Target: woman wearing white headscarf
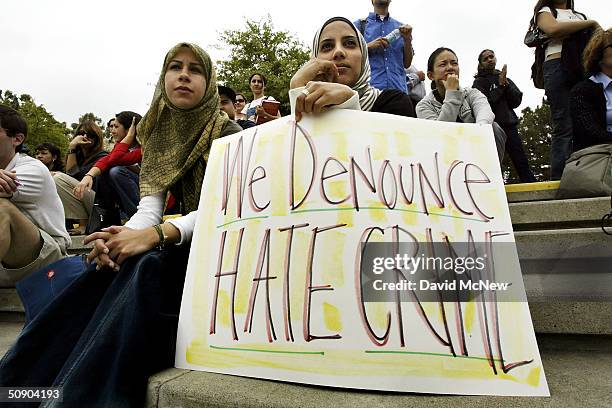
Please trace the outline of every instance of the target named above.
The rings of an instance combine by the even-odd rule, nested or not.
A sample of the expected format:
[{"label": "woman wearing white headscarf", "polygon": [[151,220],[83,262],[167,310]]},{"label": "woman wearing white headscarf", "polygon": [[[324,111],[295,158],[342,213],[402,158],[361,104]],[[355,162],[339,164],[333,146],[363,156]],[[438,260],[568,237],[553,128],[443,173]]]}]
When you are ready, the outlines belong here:
[{"label": "woman wearing white headscarf", "polygon": [[409,96],[398,90],[387,90],[381,91],[370,86],[370,78],[371,74],[367,51],[367,43],[363,37],[349,20],[342,17],[335,17],[326,21],[316,34],[312,44],[311,60],[302,67],[293,77],[291,81],[291,89],[304,87],[296,101],[296,113],[299,117],[302,113],[318,113],[332,106],[344,104],[357,92],[361,110],[415,117],[414,109]]}]

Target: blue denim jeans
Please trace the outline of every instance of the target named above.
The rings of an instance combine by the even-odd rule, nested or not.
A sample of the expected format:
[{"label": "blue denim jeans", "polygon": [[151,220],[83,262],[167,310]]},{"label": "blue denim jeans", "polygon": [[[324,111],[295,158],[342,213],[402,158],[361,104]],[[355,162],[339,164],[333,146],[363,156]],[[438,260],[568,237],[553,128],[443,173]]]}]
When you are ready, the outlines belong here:
[{"label": "blue denim jeans", "polygon": [[563,172],[565,162],[571,153],[573,132],[569,106],[569,95],[572,85],[568,82],[567,74],[563,68],[560,58],[546,61],[543,66],[545,92],[550,105],[553,129],[552,133],[551,154],[551,180],[559,180]]},{"label": "blue denim jeans", "polygon": [[173,365],[177,322],[188,251],[178,248],[161,251],[153,251],[126,261],[119,272],[97,271],[91,267],[62,292],[56,299],[25,327],[15,343],[0,362],[0,386],[54,386],[63,388],[63,403],[48,401],[40,406],[82,407],[86,406],[107,407],[130,407],[143,405],[148,377],[155,372]]},{"label": "blue denim jeans", "polygon": [[127,218],[130,218],[137,210],[137,206],[139,202],[139,175],[123,166],[114,166],[109,171],[109,176],[110,182],[120,202],[121,209]]}]

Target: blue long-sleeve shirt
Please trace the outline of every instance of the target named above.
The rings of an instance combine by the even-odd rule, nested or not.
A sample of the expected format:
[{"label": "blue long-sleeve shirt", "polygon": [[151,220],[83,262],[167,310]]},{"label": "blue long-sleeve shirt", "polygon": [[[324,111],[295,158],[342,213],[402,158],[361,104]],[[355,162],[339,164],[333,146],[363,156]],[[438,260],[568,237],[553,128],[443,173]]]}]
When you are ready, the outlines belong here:
[{"label": "blue long-sleeve shirt", "polygon": [[[372,73],[371,84],[374,87],[382,90],[387,89],[396,89],[408,93],[406,81],[406,76],[404,68],[404,40],[401,36],[386,48],[373,49],[369,51],[369,60]],[[382,19],[373,12],[367,16],[363,35],[368,43],[380,37],[384,37],[403,24],[387,15]],[[354,24],[357,30],[361,30],[361,20],[356,20]]]}]

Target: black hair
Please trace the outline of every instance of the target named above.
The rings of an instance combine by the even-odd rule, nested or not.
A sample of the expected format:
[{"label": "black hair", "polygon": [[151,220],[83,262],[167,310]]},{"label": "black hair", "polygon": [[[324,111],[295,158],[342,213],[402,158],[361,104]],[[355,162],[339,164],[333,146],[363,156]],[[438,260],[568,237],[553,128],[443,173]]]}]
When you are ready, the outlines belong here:
[{"label": "black hair", "polygon": [[446,47],[440,47],[433,51],[428,60],[427,65],[427,70],[428,72],[432,72],[434,67],[435,60],[442,52],[447,51],[453,53],[458,60],[457,54],[451,49]]},{"label": "black hair", "polygon": [[113,121],[114,123],[115,118],[114,117],[110,119],[107,123],[107,127],[108,129],[111,125]]},{"label": "black hair", "polygon": [[247,103],[247,99],[245,95],[246,94],[244,94],[240,92],[239,92],[237,93],[236,94],[236,98],[238,95],[242,96],[245,102],[246,103]]},{"label": "black hair", "polygon": [[249,78],[249,84],[254,76],[257,75],[261,78],[262,81],[264,86],[265,86],[267,82],[266,77],[262,74],[258,72],[256,72],[252,74],[251,75]]},{"label": "black hair", "polygon": [[115,115],[115,119],[119,123],[124,127],[126,131],[129,129],[132,123],[132,119],[135,118],[134,123],[136,127],[142,118],[140,114],[130,111],[123,111]]},{"label": "black hair", "polygon": [[481,51],[478,56],[478,63],[480,64],[482,62],[481,59],[484,53],[488,51],[489,52],[496,53],[493,50],[489,49],[485,49]]},{"label": "black hair", "polygon": [[236,103],[236,94],[234,90],[228,86],[218,85],[218,92],[219,96],[223,95],[229,98],[232,103]]},{"label": "black hair", "polygon": [[18,111],[5,105],[0,105],[0,127],[4,129],[9,137],[14,137],[18,134],[23,134],[24,136],[23,142],[15,148],[15,152],[21,152],[23,145],[27,136],[28,131],[28,127],[26,122],[24,118],[20,115]]},{"label": "black hair", "polygon": [[[537,18],[538,13],[543,7],[547,7],[554,8],[554,0],[538,0],[535,7],[534,8],[533,20],[532,20],[531,24],[535,24]],[[574,0],[566,0],[566,7],[571,10],[574,11]]]},{"label": "black hair", "polygon": [[479,54],[477,59],[478,61],[477,72],[476,76],[481,73],[485,71],[481,64],[482,64],[482,60],[481,62],[482,57],[485,52],[490,52],[494,54],[496,53],[493,50],[489,49],[483,49]]},{"label": "black hair", "polygon": [[61,153],[60,149],[55,145],[49,142],[45,142],[38,145],[35,149],[35,154],[42,150],[48,150],[51,155],[56,157],[56,159],[53,163],[49,171],[57,171],[64,172],[64,165],[62,160]]}]

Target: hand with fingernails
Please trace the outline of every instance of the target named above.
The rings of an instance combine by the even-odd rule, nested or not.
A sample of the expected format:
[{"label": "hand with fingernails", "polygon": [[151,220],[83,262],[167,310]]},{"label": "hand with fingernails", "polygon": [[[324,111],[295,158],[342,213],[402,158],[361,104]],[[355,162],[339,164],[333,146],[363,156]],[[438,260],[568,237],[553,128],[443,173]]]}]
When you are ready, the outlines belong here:
[{"label": "hand with fingernails", "polygon": [[78,200],[82,200],[86,192],[91,190],[93,186],[93,181],[94,177],[89,173],[84,175],[80,182],[77,184],[73,190],[73,193]]},{"label": "hand with fingernails", "polygon": [[317,58],[313,58],[300,68],[292,78],[290,86],[292,88],[304,87],[297,98],[295,104],[295,110],[296,122],[302,119],[302,113],[318,113],[322,112],[331,106],[341,104],[345,102],[353,96],[354,92],[351,88],[345,85],[337,83],[339,76],[338,69],[334,62]]},{"label": "hand with fingernails", "polygon": [[136,117],[133,117],[132,120],[130,127],[126,135],[121,141],[121,143],[126,143],[124,144],[130,145],[134,142],[136,134],[136,127],[135,123]]},{"label": "hand with fingernails", "polygon": [[445,90],[450,91],[455,91],[459,89],[459,76],[455,74],[448,74],[445,80],[442,80]]},{"label": "hand with fingernails", "polygon": [[413,29],[411,25],[406,24],[399,27],[400,34],[401,34],[405,41],[410,42],[412,41],[412,31]]},{"label": "hand with fingernails", "polygon": [[311,81],[306,86],[300,93],[296,100],[295,109],[296,121],[301,120],[303,113],[312,114],[320,113],[326,111],[329,107],[342,104],[351,98],[355,92],[349,87],[343,84]]},{"label": "hand with fingernails", "polygon": [[376,38],[378,39],[373,40],[367,44],[368,49],[370,50],[383,48],[384,49],[388,47],[389,47],[389,43],[387,39],[383,37]]},{"label": "hand with fingernails", "polygon": [[507,79],[507,66],[508,65],[504,64],[502,70],[500,71],[499,78],[499,82],[500,86],[507,86],[509,83]]},{"label": "hand with fingernails", "polygon": [[92,141],[87,138],[87,135],[77,135],[71,140],[69,145],[69,149],[75,149],[79,146],[82,146],[92,144]]},{"label": "hand with fingernails", "polygon": [[4,196],[11,196],[16,192],[18,187],[21,185],[17,178],[16,171],[8,171],[0,168],[0,193]]},{"label": "hand with fingernails", "polygon": [[317,58],[312,58],[297,71],[292,78],[290,84],[291,89],[305,86],[308,82],[312,81],[333,82],[337,82],[339,76],[338,69],[334,62]]},{"label": "hand with fingernails", "polygon": [[96,261],[96,269],[99,270],[106,267],[118,271],[122,263],[129,257],[143,253],[155,247],[159,239],[158,235],[154,228],[148,228],[141,230],[136,230],[123,226],[113,226],[103,229],[86,237],[84,241],[86,244],[91,242],[95,243],[90,253],[87,257],[88,262]]}]

